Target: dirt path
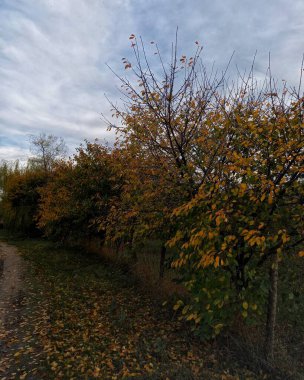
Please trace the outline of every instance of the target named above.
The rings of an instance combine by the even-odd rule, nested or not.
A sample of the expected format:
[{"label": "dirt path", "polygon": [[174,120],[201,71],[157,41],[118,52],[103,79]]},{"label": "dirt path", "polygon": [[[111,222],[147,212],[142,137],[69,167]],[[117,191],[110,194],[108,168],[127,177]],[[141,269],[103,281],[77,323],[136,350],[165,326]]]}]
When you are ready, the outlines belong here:
[{"label": "dirt path", "polygon": [[22,261],[23,261],[16,248],[0,241],[0,331],[5,328],[6,322],[13,308],[13,304],[15,300],[18,296],[22,285]]},{"label": "dirt path", "polygon": [[241,374],[242,378],[250,380],[258,378],[249,370],[230,363],[212,343],[203,343],[194,337],[187,328],[146,293],[140,289],[138,282],[129,273],[104,262],[97,256],[83,254],[72,249],[56,248],[48,242],[31,240],[18,243],[22,257],[15,248],[0,241],[0,380],[87,380],[98,379],[102,380],[137,379],[173,380],[220,379],[235,380],[240,378],[237,373]]},{"label": "dirt path", "polygon": [[[25,262],[16,248],[0,241],[0,380],[25,379],[42,379],[42,376],[30,373],[31,369],[38,367],[37,363],[38,361],[36,352],[34,343],[28,344],[29,340],[32,336],[27,326],[26,320],[27,304],[27,294],[28,292],[25,279],[25,268],[27,267]],[[33,356],[37,361],[32,365]]]}]

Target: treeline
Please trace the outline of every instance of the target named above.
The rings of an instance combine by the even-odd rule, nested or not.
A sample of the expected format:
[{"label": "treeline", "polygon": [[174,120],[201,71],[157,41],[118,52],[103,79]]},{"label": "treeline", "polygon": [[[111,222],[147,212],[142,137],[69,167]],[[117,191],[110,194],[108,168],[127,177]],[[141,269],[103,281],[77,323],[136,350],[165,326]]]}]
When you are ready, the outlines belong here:
[{"label": "treeline", "polygon": [[[104,244],[134,247],[137,242],[154,238],[162,242],[160,253],[161,277],[167,250],[171,249],[170,264],[176,271],[191,296],[186,300],[179,300],[174,307],[185,320],[192,321],[205,336],[217,334],[239,317],[254,323],[265,317],[267,328],[265,348],[268,359],[272,359],[278,297],[278,279],[285,264],[292,260],[294,269],[303,260],[304,222],[304,99],[301,89],[289,89],[285,83],[278,89],[271,75],[262,85],[258,85],[251,72],[229,86],[224,77],[211,76],[202,65],[200,57],[202,49],[199,44],[193,58],[177,57],[176,45],[172,51],[171,63],[165,67],[162,60],[158,74],[152,71],[145,49],[132,36],[135,63],[124,60],[126,70],[131,70],[131,81],[119,76],[125,101],[122,109],[112,105],[114,115],[118,120],[116,126],[109,122],[109,127],[117,129],[117,141],[114,147],[100,145],[97,141],[80,146],[71,159],[54,161],[49,170],[42,166],[6,172],[4,181],[1,208],[4,222],[7,227],[30,232],[41,231],[46,237],[58,240],[78,240],[98,236]],[[301,293],[291,296],[300,314]],[[289,269],[285,270],[282,277],[288,280]],[[289,303],[290,313],[294,312]]]}]

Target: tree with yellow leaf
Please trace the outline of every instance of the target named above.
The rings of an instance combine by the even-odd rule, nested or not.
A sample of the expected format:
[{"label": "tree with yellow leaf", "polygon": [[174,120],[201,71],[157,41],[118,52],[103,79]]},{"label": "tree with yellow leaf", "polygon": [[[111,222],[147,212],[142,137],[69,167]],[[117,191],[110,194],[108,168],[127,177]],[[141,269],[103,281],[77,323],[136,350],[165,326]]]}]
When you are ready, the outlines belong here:
[{"label": "tree with yellow leaf", "polygon": [[184,272],[187,287],[197,297],[191,308],[201,313],[204,322],[214,327],[218,325],[218,319],[222,319],[225,325],[238,309],[245,319],[251,314],[261,311],[266,301],[266,279],[264,272],[269,268],[271,279],[268,306],[266,353],[270,359],[273,355],[273,348],[278,270],[278,262],[287,255],[295,253],[297,247],[303,246],[303,197],[304,193],[303,180],[304,139],[303,120],[303,98],[292,92],[287,100],[284,93],[280,98],[277,93],[272,91],[253,97],[252,93],[246,97],[233,95],[221,99],[222,108],[218,110],[220,123],[212,125],[227,143],[220,148],[212,170],[212,180],[202,184],[196,196],[173,213],[180,223],[179,231],[169,244],[180,248],[180,252],[173,265]]},{"label": "tree with yellow leaf", "polygon": [[47,236],[60,239],[66,239],[70,238],[77,241],[81,238],[87,237],[98,236],[104,241],[106,233],[107,219],[113,199],[119,197],[121,187],[123,179],[116,169],[116,158],[117,152],[97,143],[99,142],[91,143],[87,142],[85,146],[81,146],[73,158],[68,161],[63,161],[57,164],[47,185],[40,190],[41,198],[38,219],[38,225],[44,232]]},{"label": "tree with yellow leaf", "polygon": [[[161,66],[160,75],[153,73],[143,41],[131,35],[135,63],[124,59],[125,69],[130,71],[131,80],[120,77],[125,98],[124,110],[113,105],[114,114],[122,121],[122,125],[114,126],[122,135],[123,144],[135,147],[142,156],[156,158],[150,162],[158,162],[158,171],[164,173],[162,180],[158,182],[159,189],[165,188],[178,195],[168,211],[168,216],[172,211],[171,228],[165,232],[170,246],[177,248],[179,252],[172,265],[183,274],[186,287],[193,295],[191,304],[183,306],[182,315],[189,320],[193,320],[207,330],[211,327],[217,334],[238,311],[245,318],[254,318],[254,314],[262,314],[269,289],[266,353],[271,359],[272,353],[275,319],[277,283],[277,263],[303,243],[303,98],[300,91],[290,90],[284,85],[280,92],[275,86],[271,75],[262,87],[257,87],[253,78],[253,68],[247,78],[242,77],[236,85],[228,85],[223,78],[211,78],[200,62],[201,48],[199,44],[194,55],[189,59],[184,55],[179,59],[177,53],[177,42],[173,45],[170,65],[165,66],[157,46],[152,44]],[[142,219],[143,207],[139,204],[151,194],[149,186],[144,186],[137,207],[137,216]],[[147,228],[158,222],[155,214],[147,224]],[[163,201],[161,189],[158,195],[160,205]],[[153,203],[145,203],[151,207],[151,217],[154,209]],[[158,215],[161,226],[164,213]],[[269,268],[271,285],[267,274]]]},{"label": "tree with yellow leaf", "polygon": [[[124,99],[124,108],[119,108],[112,103],[113,113],[119,120],[117,126],[109,122],[109,126],[118,132],[121,146],[129,152],[128,167],[126,171],[128,180],[124,188],[127,201],[120,213],[122,221],[126,216],[126,231],[131,231],[131,240],[155,236],[165,242],[171,237],[175,227],[170,216],[173,209],[190,200],[197,191],[202,180],[201,173],[205,173],[207,179],[213,157],[209,157],[208,147],[202,141],[202,128],[206,128],[206,116],[217,108],[217,91],[223,82],[224,76],[219,78],[209,75],[201,63],[202,48],[197,42],[193,57],[178,56],[177,41],[172,45],[171,60],[168,66],[164,64],[157,44],[151,44],[161,69],[159,73],[153,72],[143,41],[131,35],[134,62],[123,59],[124,66],[130,73],[131,80],[117,75],[122,83],[122,92]],[[162,277],[165,252],[165,243],[161,249],[160,276]],[[216,141],[214,136],[209,135],[206,140]]]},{"label": "tree with yellow leaf", "polygon": [[1,216],[3,219],[4,226],[9,230],[31,236],[39,234],[36,224],[36,215],[38,211],[38,205],[40,197],[39,190],[42,187],[47,183],[49,175],[39,168],[38,169],[20,168],[17,166],[14,168],[7,168],[3,181],[1,199]]}]

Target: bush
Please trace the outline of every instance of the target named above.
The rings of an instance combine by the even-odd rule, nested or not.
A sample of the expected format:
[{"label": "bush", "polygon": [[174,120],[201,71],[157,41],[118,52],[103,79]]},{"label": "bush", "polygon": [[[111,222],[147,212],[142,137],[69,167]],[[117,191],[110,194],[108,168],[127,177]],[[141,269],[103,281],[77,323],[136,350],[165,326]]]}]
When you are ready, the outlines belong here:
[{"label": "bush", "polygon": [[39,198],[40,200],[39,188],[45,185],[47,181],[47,175],[41,170],[26,169],[24,170],[20,169],[8,173],[6,180],[3,186],[3,194],[1,204],[1,208],[4,227],[8,230],[28,235],[35,235],[39,233],[36,224],[36,219],[38,208]]}]

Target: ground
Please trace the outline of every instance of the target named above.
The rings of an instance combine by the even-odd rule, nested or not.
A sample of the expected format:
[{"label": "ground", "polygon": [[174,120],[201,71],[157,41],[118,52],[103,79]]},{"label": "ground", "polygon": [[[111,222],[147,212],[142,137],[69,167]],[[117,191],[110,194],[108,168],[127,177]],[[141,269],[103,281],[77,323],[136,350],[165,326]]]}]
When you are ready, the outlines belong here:
[{"label": "ground", "polygon": [[[33,307],[29,303],[28,293],[29,289],[26,285],[26,271],[27,265],[16,248],[0,241],[0,379],[29,379],[40,378],[44,371],[45,365],[44,366],[45,359],[42,351],[38,344],[38,340],[33,333],[35,326],[32,319],[29,324],[27,320],[28,309]],[[41,373],[41,362],[43,364]]]},{"label": "ground", "polygon": [[21,278],[22,274],[22,259],[19,254],[16,248],[8,245],[4,243],[0,242],[0,285],[1,289],[0,296],[0,328],[2,329],[6,321],[9,317],[10,307],[10,301],[18,296],[20,291],[22,282]]},{"label": "ground", "polygon": [[187,327],[180,322],[146,292],[140,290],[140,286],[128,272],[108,265],[95,256],[85,255],[73,250],[60,249],[41,241],[18,242],[22,254],[15,248],[5,243],[0,244],[0,260],[2,271],[0,286],[0,316],[1,320],[0,343],[0,379],[131,379],[163,379],[167,380],[208,379],[262,379],[268,377],[261,374],[254,373],[233,363],[226,362],[215,347],[216,342],[208,343],[195,338]]}]

